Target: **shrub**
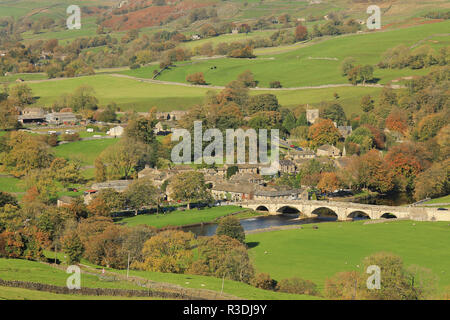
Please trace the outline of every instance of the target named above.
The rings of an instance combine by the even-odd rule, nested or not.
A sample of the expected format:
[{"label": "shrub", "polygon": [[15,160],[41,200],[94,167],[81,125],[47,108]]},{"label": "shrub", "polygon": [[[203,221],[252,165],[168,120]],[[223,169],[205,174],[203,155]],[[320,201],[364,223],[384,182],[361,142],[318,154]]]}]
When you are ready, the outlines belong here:
[{"label": "shrub", "polygon": [[282,292],[298,294],[315,295],[319,294],[316,284],[309,280],[305,280],[297,277],[292,278],[284,279],[277,285],[277,289]]},{"label": "shrub", "polygon": [[269,83],[271,89],[272,88],[282,88],[282,86],[280,82],[281,81],[274,81]]},{"label": "shrub", "polygon": [[75,133],[71,134],[65,134],[61,135],[61,140],[66,141],[67,141],[71,142],[80,140],[80,137],[78,133]]},{"label": "shrub", "polygon": [[251,284],[256,287],[259,288],[266,290],[275,290],[277,285],[277,284],[276,280],[272,279],[268,273],[259,273],[255,275],[255,276],[252,280]]},{"label": "shrub", "polygon": [[198,73],[191,74],[186,77],[186,81],[190,82],[190,83],[203,85],[206,84],[204,77],[204,76],[203,72],[196,72]]}]

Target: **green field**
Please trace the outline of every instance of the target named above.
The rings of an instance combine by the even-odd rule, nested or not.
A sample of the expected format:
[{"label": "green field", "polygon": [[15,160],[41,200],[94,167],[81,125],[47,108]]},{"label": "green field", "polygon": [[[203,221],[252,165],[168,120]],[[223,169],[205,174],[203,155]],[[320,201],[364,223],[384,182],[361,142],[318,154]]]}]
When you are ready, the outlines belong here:
[{"label": "green field", "polygon": [[[62,286],[66,286],[68,274],[63,270],[58,269],[46,264],[26,260],[8,259],[0,258],[0,278],[4,280],[15,280],[31,282],[36,282],[53,285]],[[102,278],[95,275],[87,274],[83,274],[81,278],[81,287],[98,288],[138,289],[142,289],[143,288],[126,281],[112,281],[106,278]]]},{"label": "green field", "polygon": [[82,141],[72,142],[58,146],[53,149],[56,156],[58,157],[62,157],[69,160],[79,160],[83,166],[89,165],[93,165],[95,160],[100,153],[105,149],[110,146],[116,143],[120,139],[101,139],[97,140]]},{"label": "green field", "polygon": [[363,221],[356,222],[321,223],[318,230],[312,229],[312,225],[305,225],[303,229],[277,231],[246,235],[246,240],[250,247],[250,254],[258,271],[270,273],[272,277],[278,280],[295,276],[311,280],[318,284],[319,288],[323,288],[325,279],[341,271],[361,270],[361,262],[363,258],[377,252],[384,251],[390,252],[401,256],[406,266],[414,264],[431,269],[439,278],[439,289],[450,285],[450,245],[449,236],[450,228],[448,222],[424,222],[402,221],[363,225]]},{"label": "green field", "polygon": [[242,211],[242,208],[235,206],[225,206],[223,207],[219,207],[207,208],[202,210],[194,209],[182,211],[175,211],[164,214],[144,214],[136,216],[124,218],[118,221],[120,223],[124,223],[130,226],[134,226],[143,224],[153,226],[157,228],[161,228],[169,226],[181,226],[191,224],[210,222],[218,218],[235,212]]},{"label": "green field", "polygon": [[[0,278],[4,280],[16,280],[41,283],[62,286],[66,285],[68,274],[64,271],[42,263],[24,260],[0,258]],[[162,273],[139,271],[130,271],[130,276],[136,276],[157,282],[175,284],[181,287],[195,289],[205,289],[220,292],[222,287],[222,279],[211,277],[194,275]],[[288,299],[292,300],[317,299],[316,297],[301,295],[281,293],[259,289],[240,282],[225,279],[224,284],[223,292],[238,297],[248,299]],[[0,300],[5,299],[31,299],[35,300],[44,299],[94,299],[98,300],[117,299],[148,299],[146,298],[106,297],[98,297],[62,295],[25,289],[4,287],[0,287]],[[90,274],[83,273],[81,277],[81,287],[100,288],[137,289],[143,289],[130,282],[125,281],[109,280],[110,274],[103,278],[94,274]],[[126,274],[125,270],[104,269],[114,273]],[[91,273],[93,270],[86,269]]]},{"label": "green field", "polygon": [[[358,63],[376,65],[380,60],[381,54],[389,48],[402,44],[410,46],[432,35],[440,34],[450,27],[450,21],[428,24],[390,31],[347,35],[335,37],[290,52],[260,56],[255,59],[232,59],[228,58],[200,61],[194,63],[172,68],[162,73],[157,79],[165,81],[186,82],[186,76],[195,72],[204,72],[206,82],[216,85],[224,85],[235,79],[239,74],[248,69],[252,71],[259,82],[259,87],[268,87],[271,81],[280,81],[284,87],[315,86],[319,85],[344,83],[348,81],[340,74],[340,63],[347,57],[354,57]],[[438,49],[443,46],[450,45],[450,40],[446,38],[440,38],[434,42],[425,42],[430,46]],[[392,75],[388,78],[396,78],[402,76],[405,70],[389,70]],[[377,70],[374,74],[375,78],[381,76]],[[133,70],[124,72],[129,75],[133,75]],[[150,67],[148,77],[152,76]],[[410,70],[405,74],[411,74]],[[216,66],[215,70],[210,68]]]},{"label": "green field", "polygon": [[21,79],[25,81],[40,80],[47,79],[47,78],[46,74],[36,73],[27,73],[25,74],[13,74],[6,76],[0,75],[0,84],[10,84],[14,82],[18,79]]},{"label": "green field", "polygon": [[24,192],[26,191],[25,182],[17,178],[10,176],[0,176],[0,191],[11,193],[19,193]]},{"label": "green field", "polygon": [[[162,273],[142,271],[130,271],[130,274],[133,275],[149,279],[153,281],[176,284],[183,287],[198,289],[206,289],[220,292],[222,287],[222,279],[213,277],[183,274]],[[241,282],[229,280],[225,280],[223,292],[235,296],[242,298],[253,300],[253,299],[260,300],[313,300],[320,299],[317,297],[304,295],[290,294],[259,289]]]},{"label": "green field", "polygon": [[[201,104],[208,89],[206,88],[149,83],[136,80],[116,77],[108,75],[96,75],[98,76],[85,77],[35,83],[27,83],[32,89],[34,95],[40,97],[36,104],[46,106],[50,105],[64,93],[71,93],[80,85],[85,84],[93,87],[101,105],[115,101],[123,110],[133,110],[146,113],[151,107],[156,106],[160,111],[185,110],[197,104]],[[361,112],[359,106],[362,96],[369,94],[376,98],[381,91],[381,88],[371,87],[334,87],[329,88],[323,88],[303,90],[251,90],[252,95],[268,93],[276,94],[281,105],[288,107],[303,104],[316,104],[321,102],[334,100],[333,94],[338,93],[342,104],[348,115]]]},{"label": "green field", "polygon": [[141,82],[133,79],[122,78],[106,75],[93,76],[32,83],[28,83],[32,89],[35,96],[41,97],[37,102],[37,105],[46,106],[50,105],[64,93],[68,94],[73,93],[76,88],[82,85],[87,85],[93,87],[99,100],[100,104],[104,105],[114,101],[125,110],[147,111],[156,105],[160,111],[180,110],[184,110],[194,105],[202,102],[208,89],[200,88],[195,88],[167,85]]},{"label": "green field", "polygon": [[446,195],[446,196],[441,197],[429,200],[430,201],[425,202],[426,204],[441,203],[446,203],[450,202],[450,195]]}]

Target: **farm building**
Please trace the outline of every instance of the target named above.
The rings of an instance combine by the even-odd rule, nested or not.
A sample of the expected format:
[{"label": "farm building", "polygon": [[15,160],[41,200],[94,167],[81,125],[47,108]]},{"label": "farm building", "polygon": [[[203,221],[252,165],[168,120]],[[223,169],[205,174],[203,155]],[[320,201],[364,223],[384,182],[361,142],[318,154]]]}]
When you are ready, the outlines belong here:
[{"label": "farm building", "polygon": [[30,123],[37,123],[44,122],[46,118],[45,111],[41,108],[26,108],[22,110],[21,115],[20,114],[17,120],[23,124]]},{"label": "farm building", "polygon": [[60,125],[61,124],[74,124],[78,122],[78,120],[75,114],[71,112],[53,112],[55,113],[50,113],[45,116],[46,120],[47,123],[52,124]]}]

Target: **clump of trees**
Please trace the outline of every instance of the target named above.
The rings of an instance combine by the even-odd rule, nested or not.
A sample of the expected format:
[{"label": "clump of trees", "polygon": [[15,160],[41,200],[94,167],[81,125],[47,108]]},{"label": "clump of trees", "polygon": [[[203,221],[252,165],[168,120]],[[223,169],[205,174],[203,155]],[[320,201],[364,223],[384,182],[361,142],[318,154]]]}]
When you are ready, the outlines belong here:
[{"label": "clump of trees", "polygon": [[363,270],[367,270],[367,266],[374,265],[379,267],[381,271],[380,284],[380,289],[370,291],[367,287],[367,280],[370,275],[365,273],[360,273],[356,271],[342,272],[326,280],[324,294],[327,298],[334,299],[351,300],[355,299],[362,300],[414,300],[431,298],[436,292],[437,277],[428,269],[416,266],[405,267],[401,258],[391,253],[382,252],[366,257],[363,262]]},{"label": "clump of trees", "polygon": [[374,73],[374,67],[370,65],[356,65],[354,58],[348,57],[342,62],[341,67],[342,74],[347,77],[349,82],[355,85],[359,83],[365,84],[374,80],[373,71]]},{"label": "clump of trees", "polygon": [[186,81],[190,82],[191,83],[199,85],[203,85],[206,84],[206,81],[205,81],[203,72],[196,72],[198,73],[191,74],[186,77]]},{"label": "clump of trees", "polygon": [[443,47],[437,52],[429,46],[427,44],[413,49],[402,44],[390,49],[383,53],[381,61],[378,63],[378,67],[383,68],[401,69],[403,68],[420,69],[430,67],[436,65],[444,66],[449,64],[450,58],[449,59],[450,46]]}]

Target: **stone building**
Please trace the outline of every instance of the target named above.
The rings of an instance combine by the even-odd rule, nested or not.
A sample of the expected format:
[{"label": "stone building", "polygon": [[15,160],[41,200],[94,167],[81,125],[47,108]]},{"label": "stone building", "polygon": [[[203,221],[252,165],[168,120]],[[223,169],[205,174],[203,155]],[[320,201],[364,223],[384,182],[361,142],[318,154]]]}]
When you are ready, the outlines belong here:
[{"label": "stone building", "polygon": [[296,167],[295,163],[290,160],[284,159],[286,160],[281,160],[279,161],[280,167],[280,171],[281,173],[285,173],[292,174],[296,172]]},{"label": "stone building", "polygon": [[337,128],[341,135],[345,138],[347,138],[350,134],[351,136],[352,130],[352,126],[338,126]]},{"label": "stone building", "polygon": [[334,146],[327,144],[320,146],[317,150],[317,156],[333,157],[337,157],[341,156],[341,151],[337,148]]},{"label": "stone building", "polygon": [[71,112],[53,112],[55,113],[50,113],[46,115],[46,122],[50,124],[58,125],[65,124],[74,124],[78,122],[78,120],[75,114]]},{"label": "stone building", "polygon": [[319,109],[309,109],[307,110],[306,111],[306,115],[308,123],[312,124],[316,123],[315,122],[319,117]]},{"label": "stone building", "polygon": [[74,199],[73,197],[67,196],[61,196],[57,201],[57,207],[67,207],[71,205],[73,203]]},{"label": "stone building", "polygon": [[226,183],[218,183],[213,186],[211,190],[212,197],[217,200],[237,201],[248,200],[252,200],[255,187],[252,183],[230,183],[224,182]]},{"label": "stone building", "polygon": [[22,124],[33,123],[40,123],[45,121],[46,117],[44,110],[41,108],[24,108],[18,118],[18,121],[22,123]]},{"label": "stone building", "polygon": [[300,189],[278,190],[267,190],[261,189],[263,190],[257,190],[254,192],[253,199],[256,200],[297,200],[297,199],[304,200],[308,200],[309,195],[307,189]]}]

